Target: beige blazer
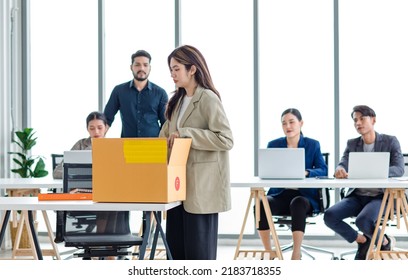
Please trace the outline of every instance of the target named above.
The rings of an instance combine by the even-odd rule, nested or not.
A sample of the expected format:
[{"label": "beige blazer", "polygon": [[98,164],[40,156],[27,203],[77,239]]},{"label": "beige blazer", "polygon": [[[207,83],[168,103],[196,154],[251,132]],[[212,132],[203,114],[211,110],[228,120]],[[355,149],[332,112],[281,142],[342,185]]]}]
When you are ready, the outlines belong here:
[{"label": "beige blazer", "polygon": [[[185,210],[190,213],[201,214],[217,213],[231,210],[229,153],[228,152],[233,146],[233,138],[229,123],[220,100],[212,90],[205,89],[199,86],[196,90],[192,99],[180,121],[180,129],[178,130],[180,137],[193,139],[187,163],[187,182],[186,199],[183,203]],[[166,121],[161,130],[160,137],[167,137],[177,130],[176,124],[180,108],[178,103],[170,121]]]}]

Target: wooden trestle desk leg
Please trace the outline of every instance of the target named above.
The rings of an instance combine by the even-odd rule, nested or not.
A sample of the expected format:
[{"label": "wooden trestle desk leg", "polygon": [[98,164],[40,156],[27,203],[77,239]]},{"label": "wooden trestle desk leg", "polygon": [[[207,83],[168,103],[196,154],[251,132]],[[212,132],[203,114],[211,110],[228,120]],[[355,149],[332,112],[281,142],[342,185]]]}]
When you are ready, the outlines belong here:
[{"label": "wooden trestle desk leg", "polygon": [[[28,217],[28,211],[22,211],[22,212],[16,233],[14,245],[12,253],[12,258],[14,259],[18,256],[31,256],[35,259],[39,258],[38,254],[35,253],[34,243],[32,234],[28,233],[28,237],[30,246],[30,249],[23,248],[21,249],[19,248],[21,241],[21,237],[23,230],[24,224],[26,224],[26,228],[30,229]],[[46,211],[42,211],[43,217],[46,224],[49,239],[53,249],[46,249],[41,251],[44,256],[55,256],[56,259],[60,260],[61,258],[59,253],[58,248],[54,241],[54,236],[52,228]],[[10,197],[36,196],[40,193],[40,189],[8,189],[7,192]],[[12,226],[17,228],[17,212],[13,210],[13,222]],[[33,214],[35,218],[36,211],[32,211]]]},{"label": "wooden trestle desk leg", "polygon": [[[241,258],[241,255],[245,255],[242,258],[255,258],[257,253],[263,254],[264,253],[269,253],[270,255],[268,259],[278,258],[279,260],[283,260],[283,256],[276,231],[268,201],[265,195],[265,190],[262,188],[251,188],[250,196],[248,202],[243,222],[238,240],[236,249],[234,257],[235,260]],[[240,250],[240,248],[248,216],[250,212],[253,199],[255,204],[255,217],[256,225],[258,228],[260,217],[260,202],[263,203],[270,230],[275,247],[271,252],[259,251],[254,251]],[[248,254],[253,254],[249,257]]]},{"label": "wooden trestle desk leg", "polygon": [[[401,217],[403,217],[405,224],[407,232],[408,232],[408,222],[407,218],[408,212],[408,205],[405,194],[405,189],[391,189],[387,188],[385,191],[374,232],[373,237],[377,236],[378,232],[381,226],[381,231],[376,245],[375,242],[375,238],[372,238],[368,252],[367,259],[381,260],[384,259],[408,259],[408,251],[381,251],[381,247],[382,241],[384,237],[388,221],[393,221],[395,215],[397,222],[397,228],[400,229]],[[374,250],[374,245],[376,246]]]},{"label": "wooden trestle desk leg", "polygon": [[51,244],[53,249],[49,250],[43,250],[45,255],[56,256],[54,257],[58,260],[62,260],[61,259],[58,248],[56,243],[54,242],[55,238],[50,222],[46,211],[44,210],[42,210],[43,217],[46,224],[46,226],[50,243]]},{"label": "wooden trestle desk leg", "polygon": [[[29,249],[19,249],[23,229],[24,223],[27,229],[30,229],[30,225],[29,221],[28,210],[23,210],[18,225],[16,233],[15,241],[12,253],[12,257],[14,260],[18,256],[32,256],[36,260],[40,259],[36,251],[36,245],[31,230],[27,230],[30,247]],[[43,256],[55,256],[56,260],[61,260],[58,248],[54,241],[55,238],[53,232],[47,213],[44,209],[42,213],[46,226],[50,243],[52,245],[52,249],[45,249],[41,250]]]},{"label": "wooden trestle desk leg", "polygon": [[22,211],[16,232],[15,242],[13,247],[12,254],[12,258],[15,259],[21,249],[19,249],[24,224],[26,225],[28,238],[30,246],[30,249],[24,250],[27,251],[31,251],[31,255],[33,256],[34,260],[38,260],[39,258],[36,249],[33,237],[32,232],[30,229],[30,225],[29,221],[28,212],[29,211],[25,210],[23,211]]}]

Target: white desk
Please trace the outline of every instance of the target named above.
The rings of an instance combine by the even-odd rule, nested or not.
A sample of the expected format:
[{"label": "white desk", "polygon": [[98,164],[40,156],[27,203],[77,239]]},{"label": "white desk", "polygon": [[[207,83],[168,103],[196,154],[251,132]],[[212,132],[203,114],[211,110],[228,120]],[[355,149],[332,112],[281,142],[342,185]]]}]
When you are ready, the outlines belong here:
[{"label": "white desk", "polygon": [[59,179],[54,179],[46,177],[44,178],[0,178],[0,189],[29,189],[44,188],[48,189],[49,188],[62,189],[63,187],[63,180]]},{"label": "white desk", "polygon": [[173,208],[181,204],[180,202],[160,203],[99,203],[88,200],[83,200],[79,201],[75,200],[47,201],[39,201],[37,197],[0,197],[0,210],[44,210],[67,211],[165,211]]},{"label": "white desk", "polygon": [[[408,222],[407,218],[408,212],[408,206],[405,194],[405,188],[408,188],[408,180],[392,179],[323,179],[309,178],[298,180],[262,180],[257,177],[239,178],[241,179],[232,178],[231,183],[231,187],[240,188],[250,188],[250,195],[234,258],[236,259],[240,253],[240,247],[247,218],[252,204],[253,199],[255,203],[255,212],[256,222],[259,222],[260,203],[263,203],[275,246],[275,250],[271,252],[271,258],[283,259],[282,253],[276,232],[268,202],[265,196],[265,189],[271,187],[294,188],[366,188],[386,188],[374,233],[374,237],[380,229],[383,216],[381,214],[387,205],[384,216],[383,224],[386,225],[387,221],[393,219],[395,214],[397,221],[397,227],[400,228],[400,217],[403,217],[408,231]],[[380,243],[384,235],[386,226],[382,226],[380,236],[376,249],[374,251],[375,239],[372,239],[367,257],[369,259],[400,258],[408,257],[408,252],[403,252],[396,258],[394,252],[381,252],[379,248],[382,247]]]},{"label": "white desk", "polygon": [[363,188],[408,188],[408,177],[406,181],[394,179],[390,178],[391,179],[323,179],[309,178],[298,180],[267,180],[259,179],[259,177],[251,177],[247,178],[239,178],[231,180],[231,187],[245,187],[243,188],[262,187],[266,188],[273,187],[283,187],[287,188],[291,187],[296,188],[320,188],[324,187],[331,188],[354,187]]},{"label": "white desk", "polygon": [[[32,195],[36,196],[40,193],[40,189],[53,189],[62,190],[63,186],[63,179],[54,179],[50,177],[43,177],[41,178],[0,178],[0,189],[6,189],[9,196],[19,196]],[[57,246],[53,243],[54,237],[51,225],[49,222],[48,216],[46,211],[42,211],[42,213],[46,226],[49,238],[51,243],[53,247],[53,250],[46,250],[44,251],[47,255],[54,256],[58,259],[60,258]],[[20,249],[19,245],[21,237],[21,234],[16,234],[15,243],[12,257],[15,258],[18,254],[26,256],[29,252],[25,249]],[[13,227],[17,227],[17,215],[14,211],[13,222]]]},{"label": "white desk", "polygon": [[[77,201],[38,201],[38,197],[0,197],[0,210],[6,210],[3,221],[0,233],[0,244],[2,243],[8,220],[11,210],[24,210],[28,213],[24,217],[30,226],[35,249],[38,259],[42,259],[42,256],[37,237],[35,233],[32,216],[32,211],[36,210],[40,210],[44,211],[48,210],[71,211],[144,211],[147,213],[146,218],[146,228],[144,229],[143,240],[140,250],[140,259],[144,259],[144,256],[148,241],[150,230],[150,214],[154,213],[157,223],[156,230],[159,230],[159,233],[164,241],[165,241],[165,236],[157,216],[157,212],[169,210],[181,204],[180,202],[164,203],[157,204],[153,203],[97,203],[89,200]],[[168,253],[167,243],[165,242],[165,245]]]}]

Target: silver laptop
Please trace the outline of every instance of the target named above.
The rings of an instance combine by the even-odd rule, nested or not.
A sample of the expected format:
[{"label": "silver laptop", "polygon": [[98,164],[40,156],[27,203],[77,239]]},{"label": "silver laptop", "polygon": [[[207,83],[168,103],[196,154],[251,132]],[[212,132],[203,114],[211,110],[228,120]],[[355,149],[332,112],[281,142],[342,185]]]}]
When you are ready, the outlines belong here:
[{"label": "silver laptop", "polygon": [[73,163],[88,164],[92,163],[92,150],[72,150],[68,151],[64,151],[64,162],[67,163]]},{"label": "silver laptop", "polygon": [[388,178],[389,174],[390,154],[389,152],[350,152],[349,156],[348,179],[384,179]]},{"label": "silver laptop", "polygon": [[258,158],[258,176],[262,179],[305,179],[305,154],[303,148],[269,148],[267,149],[259,149]]}]

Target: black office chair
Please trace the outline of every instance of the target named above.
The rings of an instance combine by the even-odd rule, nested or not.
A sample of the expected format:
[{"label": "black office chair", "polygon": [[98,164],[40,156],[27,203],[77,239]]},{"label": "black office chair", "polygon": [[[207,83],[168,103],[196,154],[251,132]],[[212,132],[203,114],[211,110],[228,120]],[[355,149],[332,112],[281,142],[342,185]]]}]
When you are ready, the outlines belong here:
[{"label": "black office chair", "polygon": [[[102,258],[112,256],[122,257],[133,253],[127,249],[134,246],[138,246],[142,245],[142,238],[133,234],[130,229],[129,222],[129,211],[99,211],[95,212],[85,211],[57,211],[56,242],[64,242],[65,247],[74,247],[80,250],[72,255],[75,257],[81,257],[84,259],[90,259],[94,257]],[[92,190],[92,164],[74,164],[64,162],[63,192],[68,193],[75,188]],[[99,227],[104,229],[100,232]]]},{"label": "black office chair", "polygon": [[[306,223],[307,225],[316,224],[316,222],[312,218],[323,214],[330,205],[330,188],[319,188],[319,202],[320,210],[318,213],[314,213],[307,219]],[[313,251],[317,252],[330,254],[332,259],[336,259],[334,252],[321,248],[302,244],[301,249],[302,253],[308,256],[314,260],[316,258],[308,251]],[[287,227],[289,230],[292,222],[290,216],[277,216],[273,215],[274,223],[280,227]],[[289,244],[281,246],[282,252],[288,251],[293,249],[293,242],[289,243]],[[329,153],[322,153],[325,160],[327,167],[329,162]]]},{"label": "black office chair", "polygon": [[52,170],[56,170],[55,169],[58,165],[63,159],[63,154],[51,154],[52,162]]},{"label": "black office chair", "polygon": [[[408,176],[408,153],[403,153],[405,169],[404,167],[404,175],[402,176]],[[405,193],[408,198],[408,187],[405,192]]]},{"label": "black office chair", "polygon": [[[52,164],[52,169],[51,173],[53,172],[58,165],[59,164],[60,164],[63,159],[63,154],[51,154]],[[55,189],[48,189],[48,192],[55,193],[57,192],[57,189],[53,188]]]}]

